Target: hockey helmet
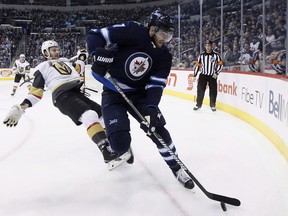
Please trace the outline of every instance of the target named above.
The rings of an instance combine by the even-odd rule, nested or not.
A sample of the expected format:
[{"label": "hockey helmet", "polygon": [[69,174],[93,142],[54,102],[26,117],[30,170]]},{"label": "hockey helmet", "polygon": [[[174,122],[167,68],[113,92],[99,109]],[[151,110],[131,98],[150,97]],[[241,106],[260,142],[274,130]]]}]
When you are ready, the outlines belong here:
[{"label": "hockey helmet", "polygon": [[20,54],[19,57],[19,61],[23,63],[25,62],[25,55],[24,54]]},{"label": "hockey helmet", "polygon": [[52,40],[48,40],[44,42],[43,42],[41,47],[41,51],[43,55],[45,58],[49,58],[50,56],[49,48],[50,49],[52,47],[59,47],[59,46],[57,42]]},{"label": "hockey helmet", "polygon": [[77,51],[77,58],[82,61],[86,61],[86,60],[88,57],[88,53],[86,49],[81,49]]},{"label": "hockey helmet", "polygon": [[157,11],[152,12],[150,16],[149,15],[148,23],[148,27],[153,26],[155,26],[169,32],[173,32],[174,30],[174,23],[172,18],[168,15],[164,13],[159,10],[155,10]]}]

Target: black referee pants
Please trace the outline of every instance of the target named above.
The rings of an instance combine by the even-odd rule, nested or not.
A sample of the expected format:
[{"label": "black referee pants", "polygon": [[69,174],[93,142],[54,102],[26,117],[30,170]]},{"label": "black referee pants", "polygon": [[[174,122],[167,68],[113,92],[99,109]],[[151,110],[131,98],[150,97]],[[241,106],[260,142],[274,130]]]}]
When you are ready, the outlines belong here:
[{"label": "black referee pants", "polygon": [[217,79],[213,78],[212,75],[206,75],[200,74],[199,77],[197,91],[197,95],[196,106],[201,107],[203,102],[205,91],[207,87],[207,83],[209,87],[210,106],[211,107],[216,107],[217,89]]}]

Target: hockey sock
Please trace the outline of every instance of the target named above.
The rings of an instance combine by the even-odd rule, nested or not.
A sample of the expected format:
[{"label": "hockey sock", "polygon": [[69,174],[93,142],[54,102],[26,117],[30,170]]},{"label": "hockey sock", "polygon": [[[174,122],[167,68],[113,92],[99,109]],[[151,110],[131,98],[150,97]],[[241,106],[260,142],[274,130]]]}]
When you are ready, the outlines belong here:
[{"label": "hockey sock", "polygon": [[[164,160],[173,172],[179,171],[180,167],[175,160],[173,156],[171,156],[167,149],[165,147],[158,145],[157,147],[160,154]],[[171,150],[176,156],[178,155],[176,151],[176,149],[173,143],[173,142],[169,145],[168,145]]]},{"label": "hockey sock", "polygon": [[98,147],[101,151],[105,146],[108,146],[108,140],[107,138],[104,130],[100,123],[96,122],[95,123],[91,125],[87,128],[87,132],[89,136]]}]

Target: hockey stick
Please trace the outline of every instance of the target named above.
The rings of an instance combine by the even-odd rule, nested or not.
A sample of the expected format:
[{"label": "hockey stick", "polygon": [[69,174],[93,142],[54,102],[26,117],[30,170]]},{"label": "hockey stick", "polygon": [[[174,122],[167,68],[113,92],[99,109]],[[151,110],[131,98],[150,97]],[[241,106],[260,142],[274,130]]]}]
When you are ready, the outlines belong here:
[{"label": "hockey stick", "polygon": [[[152,132],[155,137],[161,144],[169,153],[181,167],[191,178],[207,197],[213,200],[221,202],[221,207],[225,212],[224,208],[226,208],[224,203],[229,204],[235,206],[240,206],[241,202],[238,199],[225,196],[208,192],[194,176],[184,164],[178,157],[169,147],[162,138],[157,132]],[[145,119],[134,105],[131,100],[127,97],[120,87],[107,71],[105,76],[113,85],[116,89],[121,95],[128,104],[143,122],[147,125],[149,125],[149,122]]]},{"label": "hockey stick", "polygon": [[99,92],[97,90],[86,87],[84,87],[86,91],[87,90],[91,91],[97,93]]},{"label": "hockey stick", "polygon": [[33,78],[35,77],[31,78],[30,78],[26,80],[25,80],[19,85],[20,87],[24,85],[25,83],[29,83],[32,84],[31,80],[35,79]]},{"label": "hockey stick", "polygon": [[72,57],[68,60],[71,62],[75,60],[78,56],[79,55],[76,55]]}]

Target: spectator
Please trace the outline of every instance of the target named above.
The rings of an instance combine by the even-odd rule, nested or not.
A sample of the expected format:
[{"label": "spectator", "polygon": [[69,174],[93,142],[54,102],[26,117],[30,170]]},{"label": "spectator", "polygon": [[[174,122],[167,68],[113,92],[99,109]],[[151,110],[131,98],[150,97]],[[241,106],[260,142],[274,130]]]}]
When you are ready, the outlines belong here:
[{"label": "spectator", "polygon": [[253,53],[259,49],[260,43],[259,38],[257,36],[253,36],[252,41],[250,44],[250,49],[252,53]]},{"label": "spectator", "polygon": [[224,65],[228,65],[230,64],[233,53],[228,44],[229,43],[225,43],[223,47],[224,51],[223,49],[223,57],[222,59],[224,63]]},{"label": "spectator", "polygon": [[231,63],[240,63],[237,61],[239,61],[241,54],[239,50],[239,48],[237,44],[234,44],[233,47],[232,54],[229,60]]}]

